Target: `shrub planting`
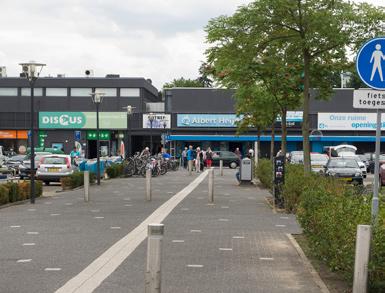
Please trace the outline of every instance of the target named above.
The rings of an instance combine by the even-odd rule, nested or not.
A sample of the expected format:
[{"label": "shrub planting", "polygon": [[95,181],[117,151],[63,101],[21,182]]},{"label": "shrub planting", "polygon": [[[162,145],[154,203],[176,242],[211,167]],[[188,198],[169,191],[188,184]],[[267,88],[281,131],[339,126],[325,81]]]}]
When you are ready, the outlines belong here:
[{"label": "shrub planting", "polygon": [[[30,181],[23,181],[19,183],[13,182],[8,182],[0,185],[0,205],[2,204],[11,203],[24,200],[30,198]],[[35,196],[38,197],[42,195],[42,187],[43,185],[41,181],[35,181]]]},{"label": "shrub planting", "polygon": [[112,164],[106,168],[106,172],[109,178],[114,178],[121,177],[123,174],[123,164]]},{"label": "shrub planting", "polygon": [[9,191],[7,187],[3,185],[0,185],[0,205],[7,204],[9,201]]},{"label": "shrub planting", "polygon": [[258,164],[256,170],[256,175],[260,181],[263,186],[271,190],[272,188],[272,179],[273,181],[272,174],[272,161],[267,159],[260,159],[258,162]]},{"label": "shrub planting", "polygon": [[[61,178],[61,183],[63,191],[64,190],[69,189],[73,189],[84,185],[84,172],[75,172],[69,176]],[[90,183],[94,183],[96,179],[96,174],[89,172]]]}]

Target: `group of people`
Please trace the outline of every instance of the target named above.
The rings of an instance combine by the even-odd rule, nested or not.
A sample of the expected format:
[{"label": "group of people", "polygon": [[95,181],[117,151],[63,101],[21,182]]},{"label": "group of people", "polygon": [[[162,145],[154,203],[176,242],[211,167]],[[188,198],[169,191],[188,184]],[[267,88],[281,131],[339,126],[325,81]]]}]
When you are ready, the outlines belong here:
[{"label": "group of people", "polygon": [[214,154],[209,146],[206,151],[200,149],[202,148],[198,147],[194,150],[192,146],[191,145],[187,148],[186,146],[182,152],[182,164],[185,169],[188,168],[189,172],[193,170],[193,166],[195,165],[195,169],[197,173],[198,173],[204,170],[204,168],[205,164],[207,168],[211,168]]}]

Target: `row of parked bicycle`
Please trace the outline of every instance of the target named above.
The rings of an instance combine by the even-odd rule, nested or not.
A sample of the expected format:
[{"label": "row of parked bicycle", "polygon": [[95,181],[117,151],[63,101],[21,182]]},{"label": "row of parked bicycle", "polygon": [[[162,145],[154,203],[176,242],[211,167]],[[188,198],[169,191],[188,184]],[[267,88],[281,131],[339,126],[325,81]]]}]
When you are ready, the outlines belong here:
[{"label": "row of parked bicycle", "polygon": [[153,177],[166,174],[169,171],[176,171],[179,167],[179,160],[173,157],[169,158],[163,158],[162,153],[155,156],[141,156],[138,154],[134,155],[134,156],[127,158],[122,162],[123,166],[123,170],[124,176],[129,177],[135,175],[139,175],[145,177],[146,175],[146,170],[150,169]]}]

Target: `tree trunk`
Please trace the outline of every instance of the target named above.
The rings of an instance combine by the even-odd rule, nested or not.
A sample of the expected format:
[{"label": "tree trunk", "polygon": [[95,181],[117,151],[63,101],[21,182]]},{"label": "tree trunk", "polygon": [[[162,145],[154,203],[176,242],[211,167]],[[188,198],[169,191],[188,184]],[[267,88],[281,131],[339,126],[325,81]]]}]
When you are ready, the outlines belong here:
[{"label": "tree trunk", "polygon": [[309,115],[310,93],[310,55],[308,51],[304,50],[303,54],[304,60],[304,88],[303,111],[303,117],[302,130],[303,140],[304,162],[304,169],[305,173],[310,173],[311,169],[310,156],[310,145],[309,134],[310,130],[309,123]]},{"label": "tree trunk", "polygon": [[281,141],[281,151],[282,155],[286,157],[287,149],[287,110],[286,108],[282,111],[281,116],[281,130],[282,134]]},{"label": "tree trunk", "polygon": [[271,137],[270,154],[270,160],[274,160],[273,159],[275,155],[274,149],[275,141],[275,120],[272,124],[271,133]]}]

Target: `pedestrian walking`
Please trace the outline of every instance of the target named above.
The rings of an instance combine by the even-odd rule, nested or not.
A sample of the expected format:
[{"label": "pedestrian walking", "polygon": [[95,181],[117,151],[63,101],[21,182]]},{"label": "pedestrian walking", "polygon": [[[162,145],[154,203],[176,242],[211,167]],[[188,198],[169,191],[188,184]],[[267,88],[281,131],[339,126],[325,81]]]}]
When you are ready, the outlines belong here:
[{"label": "pedestrian walking", "polygon": [[242,156],[240,149],[237,147],[234,152],[238,157],[239,159],[240,160]]},{"label": "pedestrian walking", "polygon": [[210,147],[209,146],[206,152],[206,164],[207,168],[211,168],[212,164],[213,155],[212,151]]},{"label": "pedestrian walking", "polygon": [[200,147],[197,147],[196,152],[196,157],[195,164],[196,172],[199,173],[201,169],[201,165],[200,167],[201,161],[201,157],[203,160],[203,153],[201,151]]},{"label": "pedestrian walking", "polygon": [[186,156],[188,164],[188,171],[191,172],[192,172],[194,156],[193,148],[190,144],[188,151],[187,149],[187,154]]},{"label": "pedestrian walking", "polygon": [[188,149],[186,146],[182,152],[182,165],[185,170],[187,166],[187,153]]}]

